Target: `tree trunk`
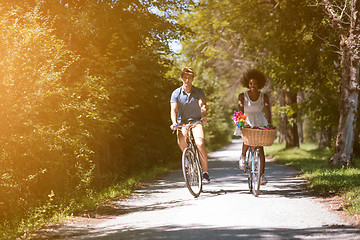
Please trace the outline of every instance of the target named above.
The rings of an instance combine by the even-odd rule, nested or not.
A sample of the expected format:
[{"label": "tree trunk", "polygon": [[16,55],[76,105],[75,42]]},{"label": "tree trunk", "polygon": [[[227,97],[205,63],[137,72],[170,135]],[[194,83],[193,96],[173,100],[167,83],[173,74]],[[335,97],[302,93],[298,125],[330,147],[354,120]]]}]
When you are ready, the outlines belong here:
[{"label": "tree trunk", "polygon": [[[298,130],[296,120],[297,122],[297,113],[295,112],[287,115],[286,124],[286,131],[285,136],[286,144],[286,148],[299,147],[299,143]],[[289,106],[290,108],[295,104],[297,104],[297,93],[294,93],[288,90],[284,90],[284,94],[285,106]]]},{"label": "tree trunk", "polygon": [[[281,110],[280,117],[280,122],[279,131],[280,135],[278,139],[279,142],[284,142],[286,138],[285,139],[286,131],[286,119],[287,119],[286,115],[287,114],[282,111]],[[285,107],[285,105],[284,94],[279,94],[279,99],[280,105],[281,107]],[[280,93],[283,91],[279,89],[278,88],[278,92]]]},{"label": "tree trunk", "polygon": [[343,38],[340,44],[342,55],[341,63],[342,73],[341,98],[340,105],[340,116],[335,151],[329,162],[334,165],[352,165],[353,155],[353,147],[354,145],[359,93],[359,80],[360,34],[360,0],[353,0],[352,2],[350,34],[348,38]]},{"label": "tree trunk", "polygon": [[[302,112],[303,112],[300,108],[297,115],[297,123],[299,139],[299,142],[302,143],[304,142],[303,123],[302,116],[303,115]],[[304,92],[298,92],[297,97],[297,103],[298,105],[304,102],[305,96],[304,97]]]}]

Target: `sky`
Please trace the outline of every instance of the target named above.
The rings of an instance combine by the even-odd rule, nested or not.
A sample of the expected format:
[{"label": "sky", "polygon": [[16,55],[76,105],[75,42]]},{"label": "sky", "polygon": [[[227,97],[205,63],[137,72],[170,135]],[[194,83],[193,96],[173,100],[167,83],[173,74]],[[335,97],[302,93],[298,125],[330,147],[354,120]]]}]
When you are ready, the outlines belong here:
[{"label": "sky", "polygon": [[169,45],[171,50],[176,53],[179,53],[182,47],[180,41],[178,40],[172,40]]}]

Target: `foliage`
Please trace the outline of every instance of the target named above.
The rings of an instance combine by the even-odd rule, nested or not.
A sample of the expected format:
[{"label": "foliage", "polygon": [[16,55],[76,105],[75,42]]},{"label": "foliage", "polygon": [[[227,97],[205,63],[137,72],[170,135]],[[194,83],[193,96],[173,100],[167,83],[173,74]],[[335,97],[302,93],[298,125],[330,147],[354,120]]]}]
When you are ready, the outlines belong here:
[{"label": "foliage", "polygon": [[[267,73],[278,88],[290,88],[304,91],[308,101],[290,111],[304,109],[304,117],[312,120],[311,127],[336,125],[338,94],[338,57],[333,46],[338,44],[326,18],[318,8],[307,5],[307,1],[239,1],[231,0],[219,1],[163,0],[103,1],[14,0],[0,2],[0,103],[0,113],[2,117],[0,124],[0,232],[14,229],[21,223],[24,232],[32,215],[51,219],[51,212],[69,212],[83,195],[91,199],[102,189],[144,170],[178,160],[180,152],[170,131],[169,98],[172,91],[179,85],[178,71],[187,64],[195,69],[196,76],[194,84],[204,89],[208,103],[207,144],[211,151],[229,141],[234,128],[231,117],[237,105],[237,96],[242,89],[239,85],[240,73],[247,67],[256,65]],[[183,54],[174,57],[169,48],[169,41],[182,38]],[[35,227],[42,222],[35,217],[33,221]]]},{"label": "foliage", "polygon": [[[234,66],[231,61],[227,61],[231,46],[227,45],[232,43],[227,36],[220,36],[219,30],[214,27],[221,27],[226,23],[217,19],[213,19],[209,17],[213,14],[212,10],[216,9],[218,2],[212,2],[212,4],[204,5],[201,3],[190,13],[184,13],[178,17],[178,22],[183,26],[185,26],[192,31],[183,37],[182,44],[181,58],[177,59],[177,66],[192,66],[196,74],[194,85],[203,88],[207,98],[209,124],[206,128],[206,134],[207,146],[211,151],[223,145],[229,141],[235,127],[231,119],[233,112],[236,108],[237,103],[233,100],[238,93],[235,88],[229,89],[229,82],[235,76],[239,74],[234,70],[229,70]],[[226,49],[217,48],[217,45],[223,46]]]},{"label": "foliage", "polygon": [[[71,52],[65,49],[64,44],[61,40],[54,38],[49,29],[42,27],[42,24],[47,24],[51,20],[42,17],[37,8],[32,12],[26,12],[20,8],[1,14],[1,25],[2,30],[1,39],[3,48],[0,64],[3,72],[1,82],[1,113],[3,117],[0,139],[1,143],[1,184],[0,193],[2,202],[0,212],[1,219],[6,215],[25,211],[32,204],[35,199],[42,201],[51,190],[61,191],[65,188],[75,187],[80,191],[84,186],[81,180],[93,170],[89,168],[91,151],[81,140],[87,137],[77,130],[79,126],[76,120],[71,123],[67,120],[76,101],[83,104],[72,95],[70,88],[64,85],[62,81],[62,76],[72,62],[76,61],[76,56]],[[68,176],[65,181],[60,176]]]},{"label": "foliage", "polygon": [[[23,232],[32,223],[37,227],[49,218],[53,212],[69,212],[81,196],[92,198],[96,192],[131,175],[157,165],[167,164],[180,158],[176,142],[169,128],[169,94],[176,86],[175,81],[165,75],[173,63],[164,57],[171,53],[167,44],[185,30],[172,21],[177,11],[181,11],[188,3],[169,0],[159,1],[90,1],[29,1],[5,2],[0,4],[0,41],[1,100],[0,111],[2,116],[0,136],[0,229],[19,229]],[[38,215],[39,220],[31,218]]]},{"label": "foliage", "polygon": [[[305,93],[305,100],[303,104],[287,106],[289,118],[294,113],[301,112],[303,119],[311,120],[311,125],[317,127],[317,133],[321,126],[328,126],[337,124],[339,95],[337,89],[340,81],[338,68],[340,59],[336,47],[338,41],[334,36],[333,31],[322,9],[311,5],[308,1],[297,1],[293,0],[279,1],[235,1],[231,0],[221,1],[203,0],[195,7],[192,14],[183,14],[180,18],[179,23],[190,28],[194,33],[183,38],[183,51],[186,56],[185,62],[195,64],[200,72],[212,72],[210,84],[215,80],[221,91],[222,104],[227,106],[224,115],[230,106],[234,110],[237,105],[237,96],[242,90],[239,83],[241,73],[245,68],[254,67],[264,71],[274,85],[275,89],[289,89],[293,92],[301,91]],[[278,115],[282,110],[279,97],[283,94],[266,89],[263,91],[269,91],[273,105],[279,106],[273,114]],[[326,103],[325,109],[318,101]],[[295,124],[298,119],[289,119]]]}]

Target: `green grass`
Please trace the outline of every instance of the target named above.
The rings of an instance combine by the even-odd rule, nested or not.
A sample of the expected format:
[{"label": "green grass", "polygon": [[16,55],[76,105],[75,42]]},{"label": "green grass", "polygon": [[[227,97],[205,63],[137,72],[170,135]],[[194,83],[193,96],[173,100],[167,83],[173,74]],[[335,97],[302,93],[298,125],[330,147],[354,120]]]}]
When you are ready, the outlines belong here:
[{"label": "green grass", "polygon": [[336,168],[329,165],[328,160],[331,156],[331,151],[324,149],[319,149],[316,144],[306,143],[299,148],[285,149],[284,144],[274,144],[273,146],[265,148],[266,154],[271,156],[279,163],[292,166],[301,172],[301,176],[307,180],[309,187],[319,194],[334,195],[340,196],[344,203],[344,210],[353,215],[360,215],[360,168],[358,167],[360,163],[360,159],[355,160],[357,166],[346,168]]},{"label": "green grass", "polygon": [[10,222],[2,222],[0,219],[0,240],[14,239],[21,236],[21,239],[32,239],[27,236],[36,230],[49,224],[60,224],[65,220],[70,218],[74,215],[91,212],[99,209],[111,200],[120,199],[130,194],[134,188],[138,187],[141,182],[152,181],[170,170],[180,166],[178,162],[167,163],[167,166],[158,166],[143,171],[115,184],[97,191],[89,189],[86,195],[76,198],[66,200],[56,201],[56,196],[52,194],[49,194],[49,199],[46,204],[30,211],[27,216],[20,216],[16,217]]}]

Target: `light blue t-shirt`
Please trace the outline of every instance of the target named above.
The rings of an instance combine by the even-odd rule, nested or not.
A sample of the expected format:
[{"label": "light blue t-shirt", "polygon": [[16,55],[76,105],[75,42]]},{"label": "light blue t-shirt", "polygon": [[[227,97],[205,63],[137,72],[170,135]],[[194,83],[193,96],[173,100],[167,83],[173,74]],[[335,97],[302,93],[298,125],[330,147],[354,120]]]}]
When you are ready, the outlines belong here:
[{"label": "light blue t-shirt", "polygon": [[201,98],[205,98],[205,95],[203,91],[199,88],[192,86],[192,89],[190,94],[189,95],[184,91],[183,86],[181,86],[173,91],[171,97],[170,102],[173,103],[178,103],[178,111],[177,122],[180,123],[187,123],[190,121],[197,121],[201,119],[201,110],[199,105],[199,101]]}]

